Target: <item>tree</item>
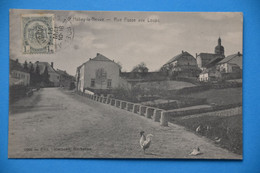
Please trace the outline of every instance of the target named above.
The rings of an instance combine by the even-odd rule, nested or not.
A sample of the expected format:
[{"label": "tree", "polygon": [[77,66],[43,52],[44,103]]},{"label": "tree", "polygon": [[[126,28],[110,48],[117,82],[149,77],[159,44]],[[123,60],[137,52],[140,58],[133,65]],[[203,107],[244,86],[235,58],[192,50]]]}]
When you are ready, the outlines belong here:
[{"label": "tree", "polygon": [[30,74],[33,74],[34,72],[34,68],[32,63],[30,61],[30,71],[29,69]]},{"label": "tree", "polygon": [[31,62],[29,63],[30,65],[29,69],[30,77],[30,85],[34,85],[35,83],[35,76],[33,64]]},{"label": "tree", "polygon": [[40,75],[40,71],[38,63],[36,65],[36,70],[35,71],[36,75]]},{"label": "tree", "polygon": [[48,69],[46,65],[43,73],[42,76],[42,82],[46,83],[44,84],[49,84],[50,80],[49,82],[49,77],[50,75],[48,73]]},{"label": "tree", "polygon": [[122,71],[122,66],[121,62],[118,61],[117,64],[119,66],[119,70]]},{"label": "tree", "polygon": [[35,84],[39,84],[41,81],[40,69],[38,63],[36,63],[35,73],[34,76],[34,80]]},{"label": "tree", "polygon": [[134,67],[132,71],[133,72],[147,73],[149,69],[147,68],[145,63],[143,62],[141,62],[141,63]]},{"label": "tree", "polygon": [[29,70],[27,61],[25,61],[24,64],[24,68],[27,72]]}]

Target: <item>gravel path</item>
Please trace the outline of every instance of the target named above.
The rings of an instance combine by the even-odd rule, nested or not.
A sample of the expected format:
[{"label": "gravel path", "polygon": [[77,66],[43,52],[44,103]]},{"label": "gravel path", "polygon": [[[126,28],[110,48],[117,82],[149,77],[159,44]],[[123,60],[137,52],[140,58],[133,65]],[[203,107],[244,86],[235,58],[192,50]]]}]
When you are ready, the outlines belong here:
[{"label": "gravel path", "polygon": [[[172,124],[167,127],[161,127],[158,122],[154,122],[150,119],[103,104],[95,102],[72,92],[56,88],[45,88],[35,93],[32,97],[21,100],[10,106],[9,125],[9,158],[186,158],[241,159],[242,155],[237,155],[219,147],[214,144],[208,139],[198,136],[191,132],[187,131],[184,127]],[[141,130],[154,135],[152,144],[144,155],[139,145],[140,132]],[[189,156],[189,152],[199,146],[203,154],[196,156]]]}]

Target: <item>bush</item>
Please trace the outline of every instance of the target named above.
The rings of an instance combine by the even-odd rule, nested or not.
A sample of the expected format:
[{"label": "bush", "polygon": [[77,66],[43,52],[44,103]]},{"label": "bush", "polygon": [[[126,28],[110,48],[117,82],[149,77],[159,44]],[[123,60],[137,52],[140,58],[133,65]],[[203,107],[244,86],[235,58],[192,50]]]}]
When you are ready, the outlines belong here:
[{"label": "bush", "polygon": [[21,85],[12,85],[14,86],[10,86],[9,89],[9,102],[12,103],[21,98],[26,96],[26,95],[29,90],[29,88],[25,86]]}]

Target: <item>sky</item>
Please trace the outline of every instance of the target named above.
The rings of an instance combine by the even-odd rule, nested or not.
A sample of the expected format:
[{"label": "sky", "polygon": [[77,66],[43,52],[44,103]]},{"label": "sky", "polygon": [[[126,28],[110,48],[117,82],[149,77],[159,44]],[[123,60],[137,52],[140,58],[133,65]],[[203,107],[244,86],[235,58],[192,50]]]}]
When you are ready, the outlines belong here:
[{"label": "sky", "polygon": [[[79,11],[53,11],[19,10],[12,10],[10,13],[10,58],[17,59],[22,63],[25,61],[32,62],[41,61],[54,63],[54,69],[66,70],[71,75],[76,75],[76,68],[91,58],[94,58],[98,52],[115,62],[119,62],[122,66],[122,71],[130,71],[139,63],[144,62],[150,71],[156,71],[170,59],[185,50],[195,57],[196,53],[213,53],[219,37],[221,37],[226,56],[237,53],[238,51],[242,53],[243,33],[243,18],[242,13],[210,13],[206,12],[202,13],[166,12],[111,12]],[[62,32],[63,36],[63,40],[56,40],[57,47],[53,54],[23,54],[22,50],[21,23],[21,14],[35,14],[33,13],[50,14],[54,14],[55,18],[54,20],[55,26],[71,27],[73,32],[73,39],[65,39],[68,33]]]}]

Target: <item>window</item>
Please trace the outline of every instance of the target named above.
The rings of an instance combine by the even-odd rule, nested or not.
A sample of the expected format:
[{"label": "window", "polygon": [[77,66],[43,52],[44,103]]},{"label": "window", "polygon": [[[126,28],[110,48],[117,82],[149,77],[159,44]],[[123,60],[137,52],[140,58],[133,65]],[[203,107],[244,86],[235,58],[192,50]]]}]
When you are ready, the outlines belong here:
[{"label": "window", "polygon": [[95,79],[91,79],[91,87],[95,87]]},{"label": "window", "polygon": [[111,88],[112,84],[112,80],[111,79],[107,79],[107,88]]}]

